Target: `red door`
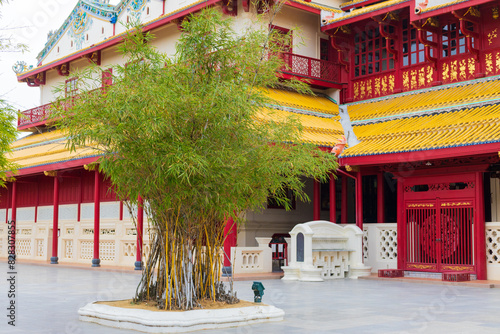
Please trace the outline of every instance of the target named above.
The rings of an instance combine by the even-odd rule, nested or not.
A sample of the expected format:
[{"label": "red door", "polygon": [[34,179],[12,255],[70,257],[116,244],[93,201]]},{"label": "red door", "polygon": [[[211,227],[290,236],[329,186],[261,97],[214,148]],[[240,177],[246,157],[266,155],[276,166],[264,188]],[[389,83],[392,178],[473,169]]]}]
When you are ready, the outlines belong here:
[{"label": "red door", "polygon": [[409,201],[405,203],[406,263],[406,270],[433,271],[439,272],[448,271],[466,271],[475,272],[473,257],[473,241],[474,199],[450,200],[444,200],[437,198],[429,201]]},{"label": "red door", "polygon": [[476,273],[476,265],[474,257],[474,233],[476,193],[475,175],[469,174],[423,176],[404,179],[404,208],[403,235],[400,240],[404,243],[398,250],[404,257],[403,266],[405,270],[443,272],[448,271],[464,271]]}]

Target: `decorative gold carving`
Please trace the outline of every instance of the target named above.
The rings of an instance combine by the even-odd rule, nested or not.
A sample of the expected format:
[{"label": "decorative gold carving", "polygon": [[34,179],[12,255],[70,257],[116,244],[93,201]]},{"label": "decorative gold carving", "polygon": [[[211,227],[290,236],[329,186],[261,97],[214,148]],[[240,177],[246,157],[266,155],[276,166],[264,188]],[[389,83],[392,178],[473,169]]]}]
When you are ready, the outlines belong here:
[{"label": "decorative gold carving", "polygon": [[458,68],[457,64],[457,60],[453,61],[452,61],[450,65],[450,80],[453,81],[458,80],[458,72],[457,68]]},{"label": "decorative gold carving", "polygon": [[357,82],[356,81],[353,85],[353,98],[356,99],[358,98],[359,94],[359,83]]},{"label": "decorative gold carving", "polygon": [[91,164],[86,164],[84,165],[84,169],[90,171],[95,171],[97,169],[97,165],[99,164],[96,163],[89,163]]},{"label": "decorative gold carving", "polygon": [[447,207],[464,206],[470,206],[473,204],[470,202],[448,202],[444,203],[441,203],[441,207]]},{"label": "decorative gold carving", "polygon": [[380,96],[381,90],[381,82],[379,77],[377,77],[376,79],[375,77],[374,84],[374,94],[378,96],[379,94]]},{"label": "decorative gold carving", "polygon": [[341,27],[340,25],[340,30],[345,34],[346,34],[350,35],[352,32],[349,25],[342,25]]},{"label": "decorative gold carving", "polygon": [[492,59],[492,54],[490,53],[485,55],[485,61],[486,75],[488,75],[492,73],[493,72]]},{"label": "decorative gold carving", "polygon": [[476,67],[476,63],[474,59],[475,58],[469,58],[468,61],[468,67],[469,75],[472,76],[474,75]]},{"label": "decorative gold carving", "polygon": [[497,28],[496,28],[493,30],[487,35],[488,43],[490,46],[493,42],[493,39],[496,38],[497,38]]},{"label": "decorative gold carving", "polygon": [[434,70],[432,66],[427,66],[427,83],[428,85],[432,84],[433,80]]},{"label": "decorative gold carving", "polygon": [[411,72],[410,83],[411,88],[413,89],[417,88],[417,72],[416,70],[412,70]]},{"label": "decorative gold carving", "polygon": [[499,68],[500,70],[500,53],[497,52],[496,55],[495,63],[496,69],[497,72]]},{"label": "decorative gold carving", "polygon": [[51,170],[53,171],[44,171],[44,175],[46,176],[55,177],[57,176],[57,171]]},{"label": "decorative gold carving", "polygon": [[409,88],[407,89],[411,88],[409,86],[409,72],[407,71],[405,72],[403,72],[403,77],[402,75],[403,83],[403,87],[405,88]]},{"label": "decorative gold carving", "polygon": [[467,74],[466,59],[461,59],[459,63],[459,73],[461,80],[465,80],[467,76]]},{"label": "decorative gold carving", "polygon": [[359,83],[360,89],[360,98],[364,98],[365,96],[365,82],[363,81]]},{"label": "decorative gold carving", "polygon": [[389,11],[388,16],[391,20],[398,21],[399,21],[400,18],[399,17],[397,13],[398,12],[390,12]]},{"label": "decorative gold carving", "polygon": [[432,265],[418,264],[407,264],[407,268],[418,269],[435,269],[436,267],[437,266],[430,264]]},{"label": "decorative gold carving", "polygon": [[419,69],[418,82],[419,87],[424,87],[426,84],[425,67],[423,67]]},{"label": "decorative gold carving", "polygon": [[385,76],[381,78],[381,90],[383,95],[387,94],[387,76],[386,78]]},{"label": "decorative gold carving", "polygon": [[417,204],[409,204],[408,207],[413,208],[417,208],[426,207],[430,208],[434,207],[434,203],[419,203]]},{"label": "decorative gold carving", "polygon": [[439,22],[437,18],[438,17],[429,17],[422,26],[422,27],[428,24],[432,27],[436,27],[435,28],[439,27]]},{"label": "decorative gold carving", "polygon": [[395,85],[395,76],[393,75],[389,75],[388,82],[389,89],[390,93],[393,93]]},{"label": "decorative gold carving", "polygon": [[447,80],[449,77],[449,65],[447,64],[443,64],[442,75],[443,80]]},{"label": "decorative gold carving", "polygon": [[498,19],[500,15],[499,14],[499,8],[497,7],[493,7],[492,10],[492,18],[496,20],[497,19]]},{"label": "decorative gold carving", "polygon": [[480,16],[480,12],[478,8],[478,6],[471,6],[473,7],[469,7],[469,8],[465,14],[464,16],[467,16],[465,15],[470,14],[472,16],[479,18]]},{"label": "decorative gold carving", "polygon": [[367,97],[371,97],[372,95],[372,83],[371,79],[368,79],[366,82],[366,93]]},{"label": "decorative gold carving", "polygon": [[460,266],[448,265],[444,265],[440,268],[444,271],[466,271],[473,272],[474,270],[474,268],[470,266]]},{"label": "decorative gold carving", "polygon": [[349,172],[352,171],[352,167],[349,165],[345,165],[346,172],[347,171]]}]

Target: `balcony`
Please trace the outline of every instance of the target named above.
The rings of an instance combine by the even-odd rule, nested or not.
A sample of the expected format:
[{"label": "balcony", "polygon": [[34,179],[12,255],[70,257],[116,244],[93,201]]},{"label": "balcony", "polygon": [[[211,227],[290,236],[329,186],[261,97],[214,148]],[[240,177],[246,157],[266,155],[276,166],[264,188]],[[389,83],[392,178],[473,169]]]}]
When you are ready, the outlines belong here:
[{"label": "balcony", "polygon": [[287,67],[281,71],[281,77],[287,79],[296,78],[300,80],[306,81],[313,86],[324,88],[341,88],[340,81],[340,65],[330,61],[312,58],[291,53],[282,53],[281,55]]},{"label": "balcony", "polygon": [[21,112],[18,118],[18,130],[25,130],[39,126],[45,125],[50,109],[52,104],[51,103],[40,106]]}]

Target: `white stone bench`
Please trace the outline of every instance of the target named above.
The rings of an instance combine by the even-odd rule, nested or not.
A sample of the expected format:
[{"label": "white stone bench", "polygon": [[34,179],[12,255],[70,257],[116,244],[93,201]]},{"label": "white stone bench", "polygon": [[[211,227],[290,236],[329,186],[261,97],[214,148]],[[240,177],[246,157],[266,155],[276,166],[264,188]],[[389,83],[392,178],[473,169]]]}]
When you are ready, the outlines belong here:
[{"label": "white stone bench", "polygon": [[346,277],[355,278],[370,275],[370,267],[365,266],[362,261],[362,238],[363,232],[355,225],[342,226],[326,221],[313,221],[307,223],[299,224],[294,227],[290,233],[291,236],[290,251],[291,258],[288,266],[282,268],[285,274],[282,280],[322,281],[325,279],[342,278]]}]

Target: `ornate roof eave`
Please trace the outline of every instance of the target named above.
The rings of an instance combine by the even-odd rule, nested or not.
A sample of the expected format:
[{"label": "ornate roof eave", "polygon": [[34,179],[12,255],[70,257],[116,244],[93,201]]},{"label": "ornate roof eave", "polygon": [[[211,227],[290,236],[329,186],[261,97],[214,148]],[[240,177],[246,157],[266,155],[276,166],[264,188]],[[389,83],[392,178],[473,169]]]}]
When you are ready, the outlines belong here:
[{"label": "ornate roof eave", "polygon": [[371,5],[377,2],[380,2],[380,0],[353,0],[351,1],[350,1],[340,4],[340,8],[344,11],[348,11],[352,8],[363,7],[369,5]]},{"label": "ornate roof eave", "polygon": [[335,29],[341,26],[371,18],[371,17],[389,12],[395,10],[407,7],[409,7],[413,1],[409,0],[390,0],[384,2],[358,9],[353,10],[341,16],[335,18],[329,21],[322,25],[321,30],[325,32],[329,30]]},{"label": "ornate roof eave", "polygon": [[339,164],[342,166],[349,165],[353,166],[368,165],[379,165],[406,162],[413,162],[425,160],[442,159],[463,157],[478,156],[488,154],[497,154],[500,150],[500,142],[496,141],[497,142],[484,142],[472,143],[465,145],[459,145],[448,147],[433,148],[391,153],[383,153],[342,157],[342,154],[339,158]]},{"label": "ornate roof eave", "polygon": [[[126,31],[122,33],[111,37],[101,42],[91,45],[91,46],[68,55],[63,58],[57,59],[44,65],[39,66],[28,71],[18,74],[17,77],[18,82],[25,82],[29,78],[48,70],[54,69],[58,66],[92,54],[94,52],[108,48],[116,45],[123,41],[123,39],[126,35]],[[144,24],[143,31],[147,32],[169,23],[188,14],[212,5],[221,1],[222,0],[200,0],[196,2],[173,12],[163,15]]]},{"label": "ornate roof eave", "polygon": [[491,2],[494,2],[494,0],[455,0],[445,3],[423,9],[419,8],[418,9],[414,1],[411,2],[410,11],[410,20],[413,21],[424,19],[453,11],[471,7]]},{"label": "ornate roof eave", "polygon": [[285,4],[288,6],[296,8],[317,14],[320,14],[322,10],[325,11],[333,12],[337,13],[341,13],[344,11],[334,8],[325,6],[302,0],[287,0]]},{"label": "ornate roof eave", "polygon": [[37,56],[39,65],[48,54],[63,35],[68,28],[70,24],[74,17],[81,8],[86,11],[90,14],[100,18],[109,20],[116,15],[114,6],[110,5],[96,3],[88,0],[79,0],[69,15],[64,22],[60,27],[48,40],[44,47]]}]

